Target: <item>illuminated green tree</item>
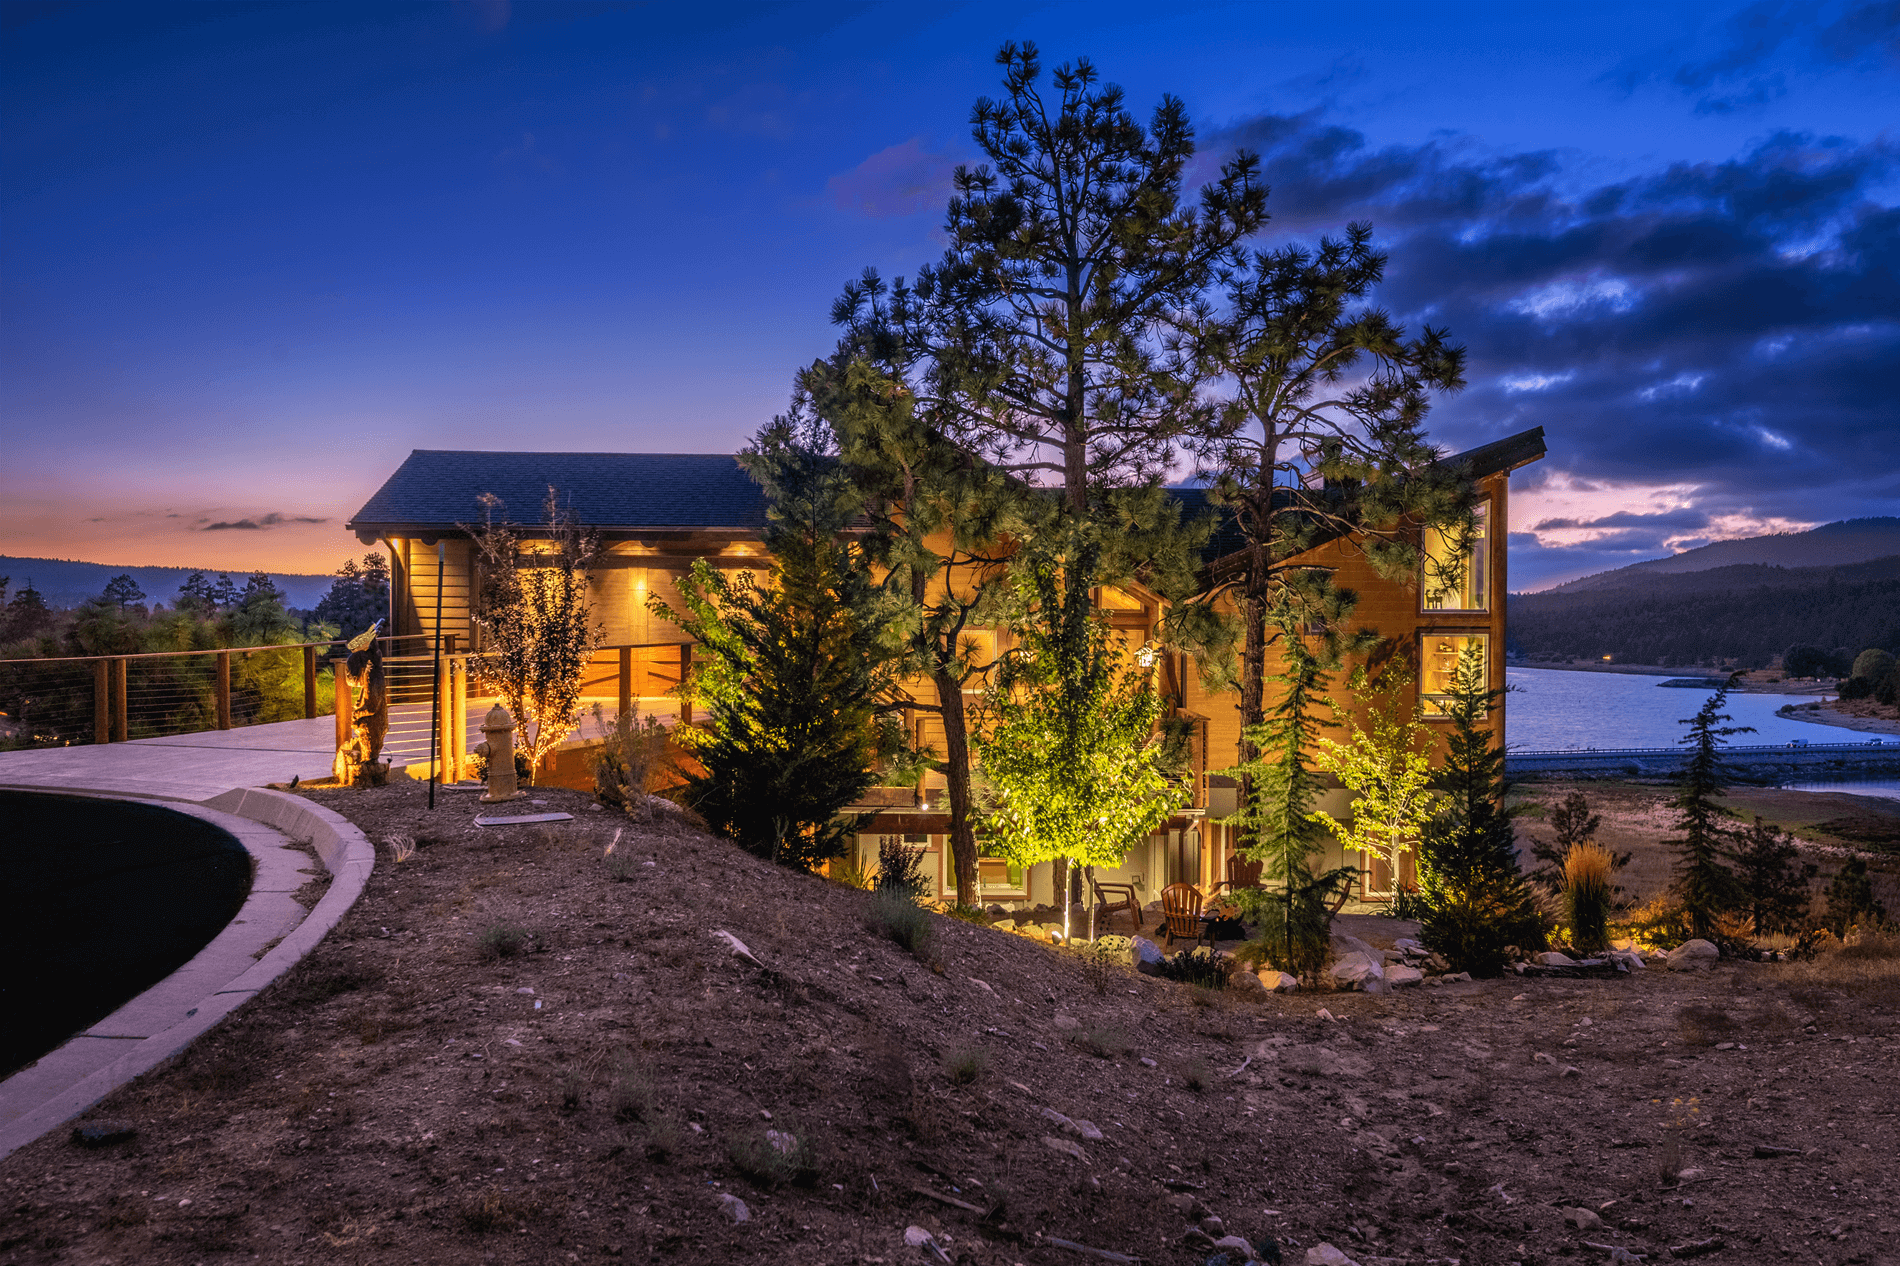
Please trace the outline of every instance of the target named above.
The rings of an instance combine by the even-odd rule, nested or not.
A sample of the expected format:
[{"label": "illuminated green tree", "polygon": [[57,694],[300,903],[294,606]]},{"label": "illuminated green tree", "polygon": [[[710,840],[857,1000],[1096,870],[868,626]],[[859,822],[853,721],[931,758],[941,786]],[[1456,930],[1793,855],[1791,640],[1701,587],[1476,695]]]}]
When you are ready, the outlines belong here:
[{"label": "illuminated green tree", "polygon": [[1416,849],[1420,833],[1434,812],[1431,761],[1425,750],[1430,741],[1410,673],[1395,664],[1370,679],[1362,667],[1349,678],[1352,694],[1369,702],[1369,725],[1362,727],[1348,708],[1335,709],[1350,738],[1345,744],[1322,738],[1311,756],[1318,770],[1334,775],[1354,796],[1348,821],[1343,823],[1321,810],[1311,816],[1328,829],[1345,850],[1385,861],[1398,888],[1402,856]]},{"label": "illuminated green tree", "polygon": [[598,537],[561,510],[556,490],[550,486],[543,508],[544,523],[530,540],[522,529],[493,518],[502,505],[496,497],[483,497],[490,518],[470,533],[480,557],[481,596],[475,622],[482,635],[482,655],[470,663],[478,678],[496,691],[515,719],[517,748],[534,770],[579,724],[581,685],[587,666],[605,637],[605,627],[592,623],[587,566],[599,551]]},{"label": "illuminated green tree", "polygon": [[1162,706],[1146,666],[1130,663],[1093,601],[1090,583],[1097,546],[1078,528],[1063,551],[1034,546],[1011,577],[1019,645],[1005,655],[984,706],[975,741],[991,796],[983,821],[996,851],[1023,867],[1059,859],[1058,899],[1064,909],[1064,940],[1069,936],[1068,864],[1119,865],[1126,852],[1186,802],[1186,791],[1174,780],[1155,726]]}]

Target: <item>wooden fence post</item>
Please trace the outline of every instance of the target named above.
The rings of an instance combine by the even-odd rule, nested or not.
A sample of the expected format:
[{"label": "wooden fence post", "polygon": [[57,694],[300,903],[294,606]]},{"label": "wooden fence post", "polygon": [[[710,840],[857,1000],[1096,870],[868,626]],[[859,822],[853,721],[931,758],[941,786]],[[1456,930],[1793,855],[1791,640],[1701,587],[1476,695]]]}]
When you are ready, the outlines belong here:
[{"label": "wooden fence post", "polygon": [[452,712],[451,657],[437,656],[434,686],[438,709],[434,739],[437,751],[436,763],[442,782],[452,781],[450,769],[451,759]]},{"label": "wooden fence post", "polygon": [[347,667],[348,658],[333,658],[331,662],[333,671],[335,698],[335,719],[336,751],[342,752],[350,740],[353,705]]},{"label": "wooden fence post", "polygon": [[228,730],[232,727],[231,714],[231,652],[221,650],[217,655],[217,675],[216,698],[217,726],[218,730]]},{"label": "wooden fence post", "polygon": [[621,646],[618,651],[618,713],[623,716],[630,712],[633,705],[632,671],[633,651],[631,646]]},{"label": "wooden fence post", "polygon": [[[681,643],[678,650],[679,668],[679,681],[682,688],[686,685],[689,677],[692,658],[692,643]],[[683,692],[679,699],[679,724],[693,724],[693,708],[689,698]]]},{"label": "wooden fence post", "polygon": [[314,719],[317,715],[317,691],[316,648],[313,644],[302,647],[303,656],[305,708],[305,719]]},{"label": "wooden fence post", "polygon": [[128,695],[128,661],[121,656],[111,660],[111,684],[112,712],[110,737],[112,741],[127,741],[129,737]]},{"label": "wooden fence post", "polygon": [[468,656],[463,654],[455,657],[451,679],[453,687],[452,696],[452,756],[449,766],[453,781],[462,781],[467,755],[467,708]]},{"label": "wooden fence post", "polygon": [[109,661],[104,658],[94,661],[94,742],[103,744],[111,741],[110,681]]}]

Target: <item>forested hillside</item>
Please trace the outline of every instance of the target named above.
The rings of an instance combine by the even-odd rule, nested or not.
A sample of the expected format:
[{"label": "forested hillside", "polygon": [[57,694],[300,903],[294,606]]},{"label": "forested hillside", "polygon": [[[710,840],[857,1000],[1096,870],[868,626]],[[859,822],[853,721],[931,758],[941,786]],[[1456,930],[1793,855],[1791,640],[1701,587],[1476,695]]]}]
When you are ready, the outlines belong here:
[{"label": "forested hillside", "polygon": [[1741,565],[1682,574],[1620,572],[1616,586],[1515,595],[1509,599],[1510,649],[1528,659],[1595,659],[1609,654],[1624,663],[1764,667],[1792,645],[1807,645],[1854,654],[1871,646],[1900,650],[1900,556],[1835,567],[1787,568]]},{"label": "forested hillside", "polygon": [[1802,570],[1863,562],[1900,555],[1900,517],[1876,517],[1834,522],[1807,531],[1717,542],[1665,558],[1649,561],[1571,581],[1545,592],[1578,592],[1618,587],[1662,576],[1676,576],[1752,565],[1768,569]]}]

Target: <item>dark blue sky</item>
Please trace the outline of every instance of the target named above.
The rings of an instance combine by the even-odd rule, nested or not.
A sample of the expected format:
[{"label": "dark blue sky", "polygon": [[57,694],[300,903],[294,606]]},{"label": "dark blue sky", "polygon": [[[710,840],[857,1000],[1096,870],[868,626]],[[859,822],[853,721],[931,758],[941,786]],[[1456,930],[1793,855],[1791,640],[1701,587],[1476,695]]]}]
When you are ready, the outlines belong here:
[{"label": "dark blue sky", "polygon": [[728,451],[784,404],[791,371],[830,348],[829,301],[867,263],[903,275],[935,256],[949,166],[974,157],[966,122],[972,100],[996,89],[995,46],[1033,38],[1049,63],[1087,54],[1144,115],[1164,91],[1184,98],[1213,163],[1239,144],[1261,150],[1273,191],[1267,240],[1306,239],[1369,218],[1393,260],[1381,300],[1408,321],[1442,323],[1471,348],[1471,388],[1433,414],[1433,436],[1458,448],[1541,423],[1552,456],[1516,479],[1512,586],[1528,588],[1720,537],[1900,510],[1900,3],[1359,6],[1272,3],[863,5],[389,4],[0,5],[0,428],[0,551],[128,563],[328,570],[355,546],[339,526],[412,447]]}]

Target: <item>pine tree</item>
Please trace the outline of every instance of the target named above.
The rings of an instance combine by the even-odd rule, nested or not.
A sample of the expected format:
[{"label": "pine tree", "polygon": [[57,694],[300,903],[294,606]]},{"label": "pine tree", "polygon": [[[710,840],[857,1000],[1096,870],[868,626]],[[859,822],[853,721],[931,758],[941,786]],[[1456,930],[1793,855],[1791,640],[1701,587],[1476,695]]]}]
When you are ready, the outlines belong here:
[{"label": "pine tree", "polygon": [[[1324,238],[1316,253],[1297,246],[1253,254],[1224,272],[1222,303],[1204,305],[1187,324],[1186,343],[1196,361],[1233,390],[1194,442],[1215,501],[1230,508],[1247,547],[1238,562],[1174,618],[1220,674],[1237,675],[1243,731],[1259,724],[1270,706],[1265,695],[1270,657],[1285,645],[1272,615],[1294,575],[1293,592],[1350,619],[1357,595],[1335,585],[1333,567],[1291,561],[1323,540],[1339,541],[1389,579],[1410,579],[1420,569],[1420,525],[1445,529],[1453,540],[1452,558],[1443,566],[1456,572],[1473,539],[1475,488],[1463,470],[1439,463],[1421,428],[1434,395],[1463,388],[1465,350],[1430,325],[1413,339],[1365,299],[1382,280],[1388,256],[1371,248],[1371,226],[1354,222],[1343,239]],[[1233,629],[1212,613],[1226,599],[1239,606],[1240,664],[1231,666]],[[1445,588],[1463,576],[1434,574],[1425,583]]]},{"label": "pine tree", "polygon": [[105,587],[102,596],[105,600],[115,603],[122,613],[132,604],[143,600],[146,596],[129,574],[122,574],[111,579]]},{"label": "pine tree", "polygon": [[883,590],[900,603],[908,655],[907,670],[932,681],[938,703],[913,705],[913,709],[938,715],[945,739],[941,763],[947,785],[949,838],[959,902],[975,905],[979,894],[970,757],[970,731],[963,692],[993,666],[973,632],[1004,617],[1004,586],[996,582],[1009,561],[1001,541],[1016,524],[1024,490],[992,467],[975,460],[923,423],[901,378],[880,367],[850,338],[834,361],[813,364],[800,383],[837,438],[841,462],[862,497],[870,529],[864,539],[872,561],[884,570]]},{"label": "pine tree", "polygon": [[1740,676],[1738,672],[1712,694],[1694,717],[1680,721],[1691,730],[1679,743],[1693,747],[1680,778],[1674,803],[1681,836],[1673,841],[1680,853],[1675,876],[1675,892],[1682,904],[1692,937],[1707,939],[1712,933],[1717,915],[1738,905],[1739,897],[1735,877],[1720,860],[1731,847],[1735,832],[1732,817],[1718,804],[1731,780],[1720,754],[1720,744],[1733,734],[1754,732],[1752,727],[1722,725],[1733,718],[1721,711],[1731,688]]},{"label": "pine tree", "polygon": [[1809,903],[1808,882],[1818,869],[1813,864],[1797,865],[1798,850],[1791,838],[1756,816],[1752,826],[1740,834],[1733,855],[1738,886],[1756,935],[1798,930]]},{"label": "pine tree", "polygon": [[1826,925],[1838,935],[1844,937],[1852,930],[1870,925],[1877,928],[1886,922],[1885,906],[1876,899],[1865,858],[1852,858],[1845,862],[1830,882],[1826,894]]},{"label": "pine tree", "polygon": [[319,623],[336,627],[338,639],[347,641],[388,615],[390,580],[387,560],[379,551],[364,555],[361,567],[353,560],[346,560],[336,573],[331,587],[315,608],[314,617]]},{"label": "pine tree", "polygon": [[1154,731],[1161,705],[1146,667],[1129,664],[1091,595],[1092,543],[1083,538],[1061,552],[1034,546],[1014,575],[1015,625],[1022,643],[1003,657],[998,676],[986,699],[976,742],[991,797],[983,821],[997,852],[1024,867],[1055,859],[1065,863],[1057,885],[1068,939],[1067,864],[1118,865],[1131,847],[1165,821],[1187,798],[1167,764],[1165,746]]},{"label": "pine tree", "polygon": [[1445,710],[1451,724],[1441,782],[1444,795],[1440,810],[1423,832],[1419,856],[1425,915],[1420,924],[1423,943],[1446,957],[1455,969],[1493,976],[1506,966],[1508,946],[1530,951],[1544,945],[1548,928],[1517,865],[1513,810],[1505,805],[1504,750],[1485,721],[1501,692],[1489,688],[1487,659],[1474,642],[1466,644],[1456,665]]},{"label": "pine tree", "polygon": [[700,559],[679,586],[683,610],[650,597],[649,608],[691,634],[703,649],[690,680],[691,696],[707,713],[704,725],[679,733],[703,772],[689,772],[683,799],[721,833],[758,856],[807,870],[841,854],[857,823],[839,814],[874,784],[881,718],[896,715],[898,651],[891,631],[893,608],[873,582],[864,545],[850,531],[861,505],[823,428],[796,408],[763,430],[744,458],[766,490],[770,510],[766,541],[773,571],[768,585],[747,573],[728,578]]}]

